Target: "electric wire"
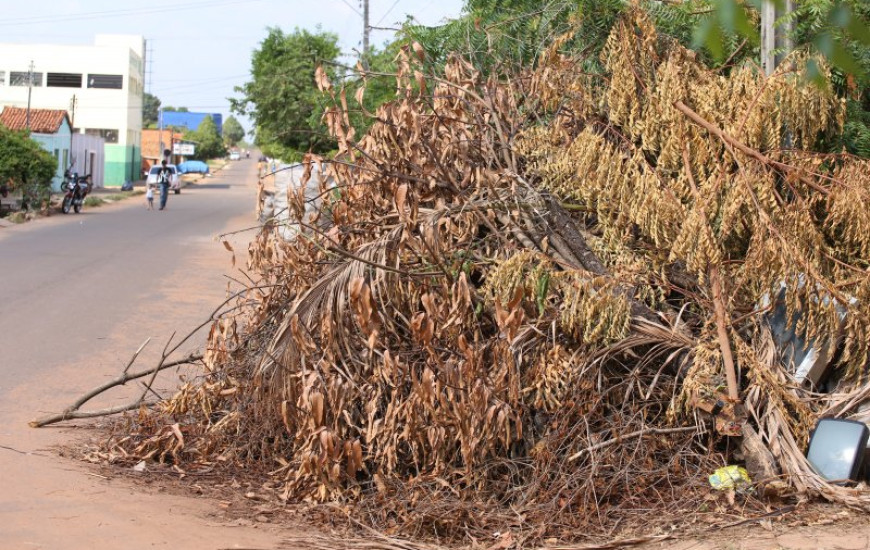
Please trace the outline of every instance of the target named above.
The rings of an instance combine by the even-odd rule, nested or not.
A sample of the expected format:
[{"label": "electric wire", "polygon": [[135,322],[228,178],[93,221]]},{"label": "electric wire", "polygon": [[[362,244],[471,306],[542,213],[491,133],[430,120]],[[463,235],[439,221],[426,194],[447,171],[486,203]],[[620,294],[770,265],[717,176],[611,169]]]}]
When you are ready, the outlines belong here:
[{"label": "electric wire", "polygon": [[363,15],[360,11],[346,0],[340,0],[358,15],[358,16],[362,17]]},{"label": "electric wire", "polygon": [[375,26],[378,26],[389,14],[397,5],[401,0],[395,0],[391,6],[384,14],[375,24]]},{"label": "electric wire", "polygon": [[0,22],[1,27],[41,24],[57,22],[79,21],[108,18],[123,17],[134,15],[145,15],[197,9],[208,7],[218,7],[256,2],[262,2],[268,0],[208,0],[181,5],[177,4],[166,4],[158,6],[131,8],[93,12],[74,13],[61,15],[20,17],[16,18],[6,18]]}]

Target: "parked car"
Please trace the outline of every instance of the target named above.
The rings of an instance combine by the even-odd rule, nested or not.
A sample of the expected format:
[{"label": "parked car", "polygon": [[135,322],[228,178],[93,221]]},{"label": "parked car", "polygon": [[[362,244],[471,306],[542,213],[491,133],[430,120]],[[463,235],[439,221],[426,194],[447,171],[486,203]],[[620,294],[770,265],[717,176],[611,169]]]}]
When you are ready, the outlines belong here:
[{"label": "parked car", "polygon": [[[179,194],[181,189],[180,182],[180,177],[176,165],[172,164],[167,164],[167,168],[169,168],[172,174],[170,181],[170,188],[175,194]],[[161,167],[160,165],[155,165],[150,170],[146,179],[146,183],[157,185],[157,177]]]},{"label": "parked car", "polygon": [[240,153],[237,151],[232,151],[229,156],[229,160],[235,161],[240,160]]}]

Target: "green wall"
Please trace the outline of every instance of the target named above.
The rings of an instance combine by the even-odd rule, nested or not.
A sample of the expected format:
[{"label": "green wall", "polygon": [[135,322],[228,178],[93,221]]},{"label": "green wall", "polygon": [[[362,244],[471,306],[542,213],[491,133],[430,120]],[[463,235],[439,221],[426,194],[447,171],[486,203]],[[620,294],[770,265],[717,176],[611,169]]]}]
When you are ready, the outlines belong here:
[{"label": "green wall", "polygon": [[121,186],[127,181],[136,181],[140,178],[141,152],[139,147],[118,145],[114,144],[107,144],[105,147],[105,158],[104,185],[109,186]]}]

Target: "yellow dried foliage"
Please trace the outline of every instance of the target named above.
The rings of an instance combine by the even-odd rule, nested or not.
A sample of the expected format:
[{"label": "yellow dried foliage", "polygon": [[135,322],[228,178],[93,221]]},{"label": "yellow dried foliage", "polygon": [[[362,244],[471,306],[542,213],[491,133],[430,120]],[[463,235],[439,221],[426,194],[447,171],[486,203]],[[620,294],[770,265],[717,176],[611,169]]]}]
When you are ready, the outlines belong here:
[{"label": "yellow dried foliage", "polygon": [[[698,509],[704,472],[734,457],[718,454],[704,430],[710,420],[686,407],[690,395],[716,395],[726,386],[724,349],[732,350],[741,369],[741,392],[759,425],[769,441],[784,442],[776,459],[791,485],[841,500],[847,497],[824,484],[810,485],[795,453],[808,425],[821,413],[852,411],[834,398],[823,402],[806,390],[776,386],[794,382],[787,366],[759,343],[767,304],[782,288],[787,309],[806,338],[842,342],[837,372],[847,402],[856,407],[870,347],[870,259],[869,165],[850,156],[812,154],[818,139],[842,129],[844,104],[827,89],[807,86],[799,78],[808,56],[796,53],[787,69],[767,79],[749,65],[723,73],[704,68],[691,52],[659,38],[647,17],[634,10],[615,27],[601,56],[608,74],[590,77],[578,69],[582,61],[558,53],[561,36],[526,75],[488,77],[456,55],[437,79],[426,74],[416,47],[399,53],[396,100],[380,107],[370,131],[356,140],[343,93],[322,82],[336,107],[324,116],[339,145],[333,162],[314,157],[340,189],[324,201],[334,223],[283,242],[269,226],[250,245],[249,269],[261,278],[235,314],[216,322],[209,337],[207,382],[188,385],[156,415],[140,414],[141,437],[117,443],[128,455],[197,460],[278,463],[282,498],[310,502],[353,501],[350,514],[383,528],[477,539],[509,524],[533,541],[569,533],[609,533],[619,525],[656,517]],[[851,504],[870,509],[870,498]]]},{"label": "yellow dried foliage", "polygon": [[629,335],[631,320],[631,309],[628,299],[618,291],[612,279],[599,277],[591,278],[586,274],[568,273],[555,277],[555,286],[561,294],[560,327],[566,332],[573,335],[579,343],[588,345],[605,346],[623,339]]}]

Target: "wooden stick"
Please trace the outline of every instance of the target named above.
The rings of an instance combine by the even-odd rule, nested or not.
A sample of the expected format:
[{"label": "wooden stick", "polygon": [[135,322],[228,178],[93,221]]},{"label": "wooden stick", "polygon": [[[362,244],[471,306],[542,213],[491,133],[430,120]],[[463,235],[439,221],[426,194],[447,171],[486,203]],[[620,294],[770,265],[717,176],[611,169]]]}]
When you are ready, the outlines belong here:
[{"label": "wooden stick", "polygon": [[568,461],[571,462],[591,452],[605,448],[621,442],[628,439],[648,434],[664,434],[681,433],[693,431],[702,431],[703,429],[696,426],[691,426],[687,427],[667,428],[648,428],[637,430],[591,446],[581,450],[568,458]]},{"label": "wooden stick", "polygon": [[739,401],[739,387],[736,372],[736,367],[734,361],[727,330],[728,322],[728,318],[722,295],[722,285],[721,276],[717,265],[711,265],[709,268],[709,275],[713,297],[714,310],[716,319],[717,332],[720,348],[722,353],[728,390],[728,396],[733,401]]},{"label": "wooden stick", "polygon": [[93,418],[112,415],[131,410],[144,406],[149,407],[154,405],[157,401],[143,401],[137,400],[132,402],[114,407],[89,411],[66,411],[38,419],[30,422],[28,426],[36,428],[68,420],[79,419]]},{"label": "wooden stick", "polygon": [[[32,428],[40,427],[70,419],[81,418],[88,418],[111,415],[136,408],[144,404],[150,406],[156,402],[145,402],[144,400],[152,385],[157,373],[166,369],[203,360],[204,354],[192,352],[185,358],[167,363],[166,359],[174,353],[201,329],[235,307],[222,312],[222,308],[235,299],[252,289],[246,288],[228,297],[218,306],[214,309],[209,318],[190,331],[187,335],[170,348],[172,342],[176,335],[174,331],[164,347],[160,360],[156,366],[130,375],[129,370],[141,351],[150,340],[146,340],[133,355],[131,359],[125,366],[120,376],[88,392],[69,407],[60,413],[33,420],[29,424]],[[79,411],[80,407],[89,400],[111,388],[123,385],[130,381],[145,377],[152,376],[138,399],[125,405],[92,411]]]},{"label": "wooden stick", "polygon": [[631,546],[635,546],[652,542],[658,542],[675,538],[671,535],[652,535],[623,539],[617,539],[609,542],[598,544],[592,544],[576,546],[551,546],[541,547],[537,550],[614,550]]},{"label": "wooden stick", "polygon": [[182,359],[166,363],[162,362],[155,367],[131,374],[125,372],[120,376],[90,391],[62,412],[33,420],[28,424],[32,427],[37,428],[63,421],[73,419],[90,418],[110,415],[134,409],[145,403],[149,405],[155,402],[145,402],[144,398],[147,393],[149,385],[141,396],[133,402],[115,407],[90,411],[79,411],[80,407],[86,402],[111,388],[124,385],[130,381],[149,376],[155,376],[157,372],[177,366],[189,364],[202,359],[203,354],[191,354]]},{"label": "wooden stick", "polygon": [[[712,264],[708,266],[719,344],[723,359],[724,367],[728,388],[728,396],[733,401],[739,401],[739,387],[736,374],[736,370],[727,329],[728,325],[728,318],[723,297],[721,276],[718,265]],[[712,231],[701,195],[691,170],[690,158],[688,146],[684,145],[682,153],[685,171],[698,209],[706,226]]]},{"label": "wooden stick", "polygon": [[[773,160],[762,153],[749,147],[731,136],[721,129],[709,122],[681,101],[677,101],[673,104],[675,108],[683,113],[690,119],[697,124],[718,137],[727,144],[754,158],[760,162],[767,165],[773,166],[781,170],[791,172],[798,172],[799,179],[811,188],[821,193],[826,196],[830,194],[829,190],[821,186],[804,176],[799,174],[802,170],[798,167]],[[839,180],[825,176],[820,176],[833,181]]]}]

